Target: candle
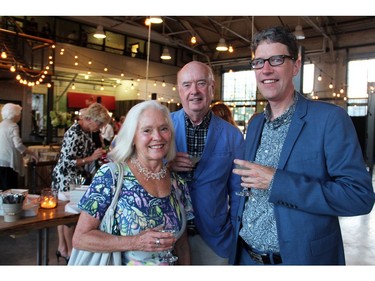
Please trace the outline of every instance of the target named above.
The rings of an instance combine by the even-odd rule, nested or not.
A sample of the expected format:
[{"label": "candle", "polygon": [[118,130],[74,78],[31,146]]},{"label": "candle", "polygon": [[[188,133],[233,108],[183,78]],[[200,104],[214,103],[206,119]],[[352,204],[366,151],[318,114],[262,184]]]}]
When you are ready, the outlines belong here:
[{"label": "candle", "polygon": [[56,192],[50,189],[44,189],[42,192],[41,196],[40,207],[43,208],[49,209],[54,208],[57,206],[57,197]]}]

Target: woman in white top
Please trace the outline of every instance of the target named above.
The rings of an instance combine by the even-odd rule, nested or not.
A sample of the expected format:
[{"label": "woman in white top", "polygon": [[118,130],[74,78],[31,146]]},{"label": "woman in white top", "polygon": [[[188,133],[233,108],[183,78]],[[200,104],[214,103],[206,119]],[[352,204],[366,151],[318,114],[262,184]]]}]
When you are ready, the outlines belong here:
[{"label": "woman in white top", "polygon": [[6,103],[2,108],[1,112],[3,121],[0,124],[0,144],[1,142],[0,151],[0,190],[4,190],[14,188],[18,188],[18,176],[24,176],[23,155],[30,154],[33,160],[38,161],[38,156],[36,155],[24,145],[19,133],[19,127],[17,124],[21,119],[21,115],[22,107],[16,104],[10,103]]}]

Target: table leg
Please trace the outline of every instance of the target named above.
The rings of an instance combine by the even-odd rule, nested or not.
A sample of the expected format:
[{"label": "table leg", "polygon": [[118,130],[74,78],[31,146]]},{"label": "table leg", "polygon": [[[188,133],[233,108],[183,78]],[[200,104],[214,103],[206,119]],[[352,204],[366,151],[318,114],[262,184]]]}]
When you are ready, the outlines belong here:
[{"label": "table leg", "polygon": [[44,235],[43,240],[43,265],[48,265],[49,261],[49,230],[50,229],[46,228],[44,229],[43,230]]},{"label": "table leg", "polygon": [[42,244],[43,234],[43,230],[41,229],[38,230],[37,243],[37,265],[42,265]]}]

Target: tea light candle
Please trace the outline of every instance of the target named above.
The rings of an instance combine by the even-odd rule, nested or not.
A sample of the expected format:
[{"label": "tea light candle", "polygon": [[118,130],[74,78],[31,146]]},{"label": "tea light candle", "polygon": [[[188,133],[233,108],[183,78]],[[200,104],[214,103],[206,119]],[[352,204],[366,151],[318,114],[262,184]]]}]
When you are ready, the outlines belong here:
[{"label": "tea light candle", "polygon": [[55,208],[57,204],[56,199],[55,197],[51,196],[44,196],[42,199],[41,203],[40,204],[42,208],[46,208],[47,209],[51,208]]},{"label": "tea light candle", "polygon": [[55,208],[57,205],[57,197],[55,196],[53,191],[49,190],[43,190],[41,197],[40,204],[41,208],[52,209],[50,208]]}]

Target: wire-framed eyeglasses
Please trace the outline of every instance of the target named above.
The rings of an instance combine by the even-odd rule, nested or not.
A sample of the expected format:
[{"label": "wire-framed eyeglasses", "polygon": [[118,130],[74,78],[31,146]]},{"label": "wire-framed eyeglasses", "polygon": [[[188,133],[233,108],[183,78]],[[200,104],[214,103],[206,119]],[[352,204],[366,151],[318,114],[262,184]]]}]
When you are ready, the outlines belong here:
[{"label": "wire-framed eyeglasses", "polygon": [[258,58],[251,61],[251,65],[252,69],[260,69],[264,67],[266,61],[268,61],[271,66],[278,66],[283,64],[286,58],[293,60],[295,60],[296,59],[291,56],[285,55],[274,55],[276,56],[272,56],[267,59]]}]

